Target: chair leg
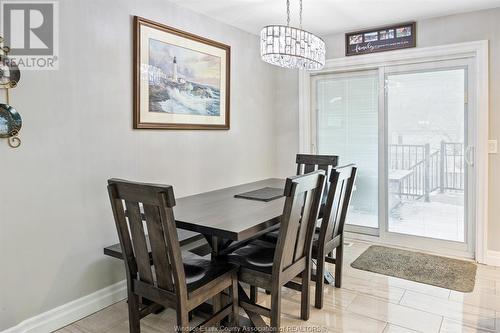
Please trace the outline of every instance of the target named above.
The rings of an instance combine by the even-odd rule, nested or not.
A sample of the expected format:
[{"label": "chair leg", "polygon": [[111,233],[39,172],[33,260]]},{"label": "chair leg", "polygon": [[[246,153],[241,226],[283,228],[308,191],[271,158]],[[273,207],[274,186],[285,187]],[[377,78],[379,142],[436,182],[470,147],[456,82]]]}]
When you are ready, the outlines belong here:
[{"label": "chair leg", "polygon": [[[218,294],[213,297],[212,298],[213,305],[212,308],[212,314],[216,315],[215,314],[222,309],[223,305],[222,302],[223,302],[221,294]],[[220,326],[220,322],[215,323],[215,326],[218,327]]]},{"label": "chair leg", "polygon": [[319,255],[317,260],[316,275],[315,301],[315,307],[319,309],[323,309],[323,299],[324,279],[325,257],[323,253],[323,256]]},{"label": "chair leg", "polygon": [[232,299],[232,319],[234,327],[239,327],[239,309],[238,288],[238,283],[237,276],[236,274],[233,278],[231,291]]},{"label": "chair leg", "polygon": [[335,287],[337,288],[341,288],[342,271],[343,263],[343,248],[344,246],[342,241],[341,244],[336,248],[336,252],[335,275]]},{"label": "chair leg", "polygon": [[257,303],[257,287],[253,286],[250,286],[250,301],[253,303]]},{"label": "chair leg", "polygon": [[131,292],[128,292],[128,305],[129,323],[129,327],[130,333],[140,333],[140,326],[139,297]]},{"label": "chair leg", "polygon": [[280,332],[281,309],[281,287],[276,287],[271,290],[271,311],[270,324],[270,328],[272,332]]},{"label": "chair leg", "polygon": [[311,260],[310,257],[307,261],[306,267],[302,274],[301,284],[302,288],[301,295],[301,320],[308,320],[310,315],[310,307],[309,303],[310,299],[310,290],[309,285],[310,287],[311,273]]}]

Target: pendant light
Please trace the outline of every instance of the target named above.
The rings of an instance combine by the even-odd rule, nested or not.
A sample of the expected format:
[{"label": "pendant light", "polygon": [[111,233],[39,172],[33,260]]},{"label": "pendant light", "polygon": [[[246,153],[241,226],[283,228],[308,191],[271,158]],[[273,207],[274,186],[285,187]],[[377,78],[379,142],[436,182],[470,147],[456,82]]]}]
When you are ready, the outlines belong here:
[{"label": "pendant light", "polygon": [[324,41],[319,37],[309,32],[302,29],[302,0],[300,0],[300,24],[298,28],[290,26],[290,0],[286,0],[287,12],[287,25],[271,25],[264,27],[261,31],[261,54],[262,60],[271,64],[282,67],[287,68],[307,70],[319,70],[324,66],[326,50]]}]

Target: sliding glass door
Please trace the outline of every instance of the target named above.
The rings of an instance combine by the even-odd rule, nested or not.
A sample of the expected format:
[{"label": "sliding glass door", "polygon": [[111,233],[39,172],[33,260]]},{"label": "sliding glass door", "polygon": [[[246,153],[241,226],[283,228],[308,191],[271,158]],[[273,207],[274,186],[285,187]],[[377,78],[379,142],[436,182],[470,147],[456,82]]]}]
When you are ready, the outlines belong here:
[{"label": "sliding glass door", "polygon": [[416,247],[466,256],[473,256],[473,235],[474,183],[472,173],[474,154],[474,125],[469,100],[474,98],[474,93],[468,89],[468,81],[472,75],[468,61],[464,59],[420,64],[388,67],[384,68],[385,90],[384,98],[385,126],[386,177],[385,182],[386,202],[385,239],[401,244],[412,242]]},{"label": "sliding glass door", "polygon": [[468,167],[465,160],[464,152],[467,145],[465,133],[466,123],[465,93],[466,89],[466,68],[451,68],[435,70],[426,69],[412,72],[392,72],[386,74],[387,135],[388,139],[389,174],[387,186],[389,191],[388,209],[389,213],[388,230],[392,232],[461,242],[465,241],[464,195],[467,191],[466,176]]},{"label": "sliding glass door", "polygon": [[474,156],[472,109],[467,106],[474,95],[468,88],[468,81],[472,75],[467,59],[382,67],[369,71],[314,75],[311,82],[312,112],[312,131],[315,153],[339,155],[341,164],[356,163],[359,171],[348,220],[348,231],[378,236],[378,241],[445,253],[470,257],[473,253],[473,194],[474,182],[471,172]]}]

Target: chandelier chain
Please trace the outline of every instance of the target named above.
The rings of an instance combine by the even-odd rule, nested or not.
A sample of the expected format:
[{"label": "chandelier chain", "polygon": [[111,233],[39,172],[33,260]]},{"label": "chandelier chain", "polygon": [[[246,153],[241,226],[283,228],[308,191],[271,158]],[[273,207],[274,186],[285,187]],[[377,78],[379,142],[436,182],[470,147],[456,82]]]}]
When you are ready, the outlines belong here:
[{"label": "chandelier chain", "polygon": [[287,11],[287,26],[290,26],[290,0],[288,0],[286,1]]},{"label": "chandelier chain", "polygon": [[299,26],[301,30],[302,28],[302,10],[303,12],[302,0],[300,0],[300,7],[299,16],[300,14],[299,19]]}]

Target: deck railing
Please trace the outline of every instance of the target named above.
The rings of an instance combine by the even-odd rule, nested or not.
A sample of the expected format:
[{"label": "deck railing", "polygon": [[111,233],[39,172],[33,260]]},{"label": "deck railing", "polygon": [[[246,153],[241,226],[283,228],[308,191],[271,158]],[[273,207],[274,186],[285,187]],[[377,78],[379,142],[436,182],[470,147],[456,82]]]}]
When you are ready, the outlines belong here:
[{"label": "deck railing", "polygon": [[464,190],[465,177],[464,162],[464,145],[460,143],[441,142],[441,176],[442,180],[440,187],[441,192],[448,190]]},{"label": "deck railing", "polygon": [[430,193],[439,189],[442,193],[446,190],[453,190],[464,191],[464,158],[463,143],[441,142],[440,149],[431,152],[430,144],[418,145],[393,144],[389,145],[389,166],[391,170],[408,170],[409,172],[401,178],[394,180],[399,182],[398,187],[398,196],[403,197],[417,199],[423,197],[428,202]]}]

